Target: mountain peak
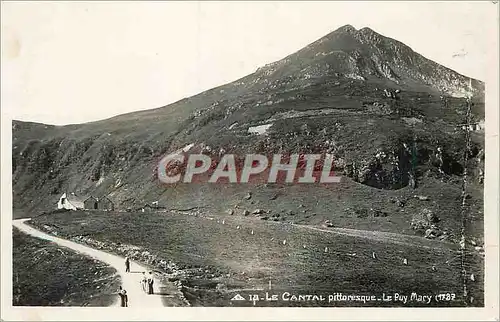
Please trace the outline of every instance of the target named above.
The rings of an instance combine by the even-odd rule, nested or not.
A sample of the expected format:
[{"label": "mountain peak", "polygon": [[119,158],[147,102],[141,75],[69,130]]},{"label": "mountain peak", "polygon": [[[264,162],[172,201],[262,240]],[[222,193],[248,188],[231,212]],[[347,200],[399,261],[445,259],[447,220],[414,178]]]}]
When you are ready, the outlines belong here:
[{"label": "mountain peak", "polygon": [[344,32],[353,33],[358,31],[352,26],[352,25],[349,24],[345,25],[341,27],[334,31],[337,32]]},{"label": "mountain peak", "polygon": [[368,27],[364,27],[358,31],[361,33],[368,34],[379,34],[376,32],[372,29]]},{"label": "mountain peak", "polygon": [[[314,80],[318,82],[321,78],[338,77],[344,77],[356,80],[386,82],[388,86],[404,87],[418,91],[427,91],[444,93],[448,95],[460,97],[470,94],[468,78],[434,62],[413,51],[410,47],[396,40],[380,34],[368,27],[357,29],[348,24],[337,29],[300,50],[275,63],[269,64],[259,70],[261,79],[268,78],[272,79],[286,75],[302,81]],[[479,94],[483,91],[484,84],[475,80],[472,92]]]},{"label": "mountain peak", "polygon": [[349,24],[347,24],[335,30],[333,33],[349,33],[357,35],[359,34],[368,35],[381,35],[369,27],[364,27],[358,30],[356,28]]}]

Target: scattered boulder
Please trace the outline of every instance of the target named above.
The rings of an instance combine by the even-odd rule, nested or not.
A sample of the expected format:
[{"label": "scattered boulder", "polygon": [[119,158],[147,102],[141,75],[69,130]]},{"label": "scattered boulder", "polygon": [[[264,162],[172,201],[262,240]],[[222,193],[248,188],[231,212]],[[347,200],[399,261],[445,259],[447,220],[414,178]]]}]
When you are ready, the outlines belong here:
[{"label": "scattered boulder", "polygon": [[234,210],[233,209],[229,209],[225,212],[230,215],[234,215]]},{"label": "scattered boulder", "polygon": [[391,203],[393,203],[397,206],[400,207],[404,207],[405,205],[405,200],[402,198],[397,198],[393,199],[390,199]]},{"label": "scattered boulder", "polygon": [[432,228],[428,228],[425,232],[425,233],[424,237],[429,239],[433,239],[442,235],[442,232],[434,226]]},{"label": "scattered boulder", "polygon": [[278,196],[278,194],[275,194],[268,199],[270,200],[276,200]]},{"label": "scattered boulder", "polygon": [[251,213],[247,210],[244,210],[242,214],[244,215],[242,216],[247,216]]},{"label": "scattered boulder", "polygon": [[387,217],[388,215],[388,213],[380,210],[371,208],[370,211],[371,215],[374,217]]},{"label": "scattered boulder", "polygon": [[433,212],[430,210],[425,208],[420,212],[414,215],[411,222],[411,228],[415,230],[425,230],[429,228],[433,228],[431,226],[436,223],[440,221],[439,217]]},{"label": "scattered boulder", "polygon": [[450,237],[446,231],[441,231],[441,235],[438,236],[438,239],[442,241],[446,240]]},{"label": "scattered boulder", "polygon": [[[272,215],[270,219],[274,221],[278,221],[282,218],[280,218],[280,214],[278,213],[276,213]],[[283,216],[283,220],[285,219]]]},{"label": "scattered boulder", "polygon": [[430,198],[428,196],[418,195],[414,195],[414,198],[418,199],[422,201],[428,201]]},{"label": "scattered boulder", "polygon": [[323,224],[324,227],[334,227],[333,223],[329,220],[325,220],[325,222]]},{"label": "scattered boulder", "polygon": [[429,222],[434,223],[436,223],[440,221],[439,217],[433,212],[429,210],[426,211],[426,216]]},{"label": "scattered boulder", "polygon": [[394,99],[398,99],[399,98],[397,94],[400,92],[398,92],[386,89],[384,89],[383,92],[384,92],[384,96],[388,98]]},{"label": "scattered boulder", "polygon": [[252,214],[257,215],[263,214],[264,212],[264,210],[260,209],[255,209],[252,213]]},{"label": "scattered boulder", "polygon": [[250,200],[252,197],[252,193],[250,192],[248,192],[246,196],[243,198],[246,200]]}]

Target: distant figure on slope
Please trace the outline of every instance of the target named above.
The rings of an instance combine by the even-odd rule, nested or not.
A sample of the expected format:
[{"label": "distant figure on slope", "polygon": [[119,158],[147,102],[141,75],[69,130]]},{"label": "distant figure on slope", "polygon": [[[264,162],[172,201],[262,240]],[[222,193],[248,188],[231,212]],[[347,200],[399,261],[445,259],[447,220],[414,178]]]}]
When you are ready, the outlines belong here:
[{"label": "distant figure on slope", "polygon": [[130,272],[130,261],[128,257],[127,256],[125,260],[126,272]]},{"label": "distant figure on slope", "polygon": [[148,288],[148,294],[154,294],[154,290],[153,286],[154,282],[154,278],[152,272],[149,272],[149,275],[147,280]]},{"label": "distant figure on slope", "polygon": [[146,292],[147,290],[147,278],[144,271],[143,273],[142,271],[142,276],[141,283],[140,281],[143,291]]},{"label": "distant figure on slope", "polygon": [[126,290],[123,289],[121,285],[119,288],[119,294],[121,303],[121,307],[128,307],[128,298]]}]

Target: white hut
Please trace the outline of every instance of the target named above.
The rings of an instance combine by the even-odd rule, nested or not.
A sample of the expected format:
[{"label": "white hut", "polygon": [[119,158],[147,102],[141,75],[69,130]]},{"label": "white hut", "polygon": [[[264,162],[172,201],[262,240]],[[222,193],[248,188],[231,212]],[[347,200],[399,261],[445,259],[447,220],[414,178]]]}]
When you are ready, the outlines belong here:
[{"label": "white hut", "polygon": [[57,206],[58,209],[62,209],[75,210],[84,209],[84,199],[77,197],[74,193],[70,194],[64,193],[63,194],[59,199]]}]

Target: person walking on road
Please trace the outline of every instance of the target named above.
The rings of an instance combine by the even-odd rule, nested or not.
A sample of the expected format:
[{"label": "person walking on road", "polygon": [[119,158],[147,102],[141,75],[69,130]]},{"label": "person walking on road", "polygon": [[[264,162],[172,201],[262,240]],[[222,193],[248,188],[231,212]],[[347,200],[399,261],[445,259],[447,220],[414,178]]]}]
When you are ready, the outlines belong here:
[{"label": "person walking on road", "polygon": [[121,307],[128,307],[128,298],[126,290],[123,289],[121,285],[119,288],[119,293],[118,293],[120,297]]},{"label": "person walking on road", "polygon": [[130,272],[130,261],[128,257],[126,257],[125,262],[126,272]]},{"label": "person walking on road", "polygon": [[153,288],[154,282],[154,278],[152,272],[149,272],[149,275],[147,280],[148,288],[148,294],[154,294],[154,286]]},{"label": "person walking on road", "polygon": [[143,290],[145,293],[147,290],[147,278],[144,271],[143,273],[142,271],[142,278],[140,282]]}]

